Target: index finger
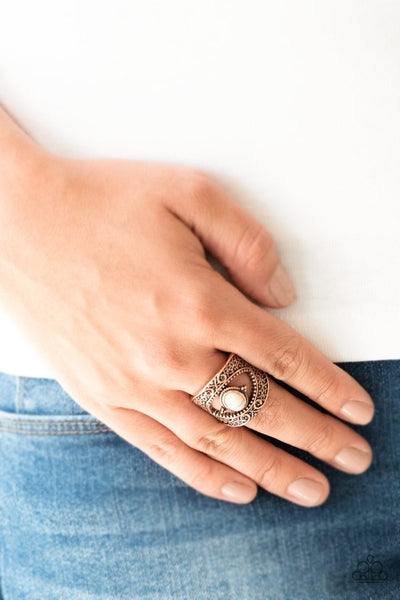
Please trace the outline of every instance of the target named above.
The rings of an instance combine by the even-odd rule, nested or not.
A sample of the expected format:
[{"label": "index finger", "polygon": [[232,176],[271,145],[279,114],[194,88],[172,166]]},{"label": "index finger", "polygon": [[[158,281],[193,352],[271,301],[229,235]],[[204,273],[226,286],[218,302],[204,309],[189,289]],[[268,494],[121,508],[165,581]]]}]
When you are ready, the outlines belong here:
[{"label": "index finger", "polygon": [[233,285],[224,280],[218,291],[220,306],[218,326],[215,330],[214,344],[217,349],[238,354],[250,363],[291,386],[332,413],[352,423],[366,424],[373,418],[374,406],[371,396],[353,377],[336,365],[325,355],[286,323],[250,301]]}]

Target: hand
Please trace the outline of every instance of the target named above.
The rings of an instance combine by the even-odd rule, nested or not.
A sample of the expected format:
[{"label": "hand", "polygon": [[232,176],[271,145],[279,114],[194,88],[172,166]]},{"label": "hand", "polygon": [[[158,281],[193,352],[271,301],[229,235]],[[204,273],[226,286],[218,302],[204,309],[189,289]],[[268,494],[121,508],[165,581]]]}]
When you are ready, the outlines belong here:
[{"label": "hand", "polygon": [[[370,395],[353,379],[286,324],[251,300],[270,306],[282,306],[295,298],[279,263],[272,236],[238,205],[217,182],[202,172],[183,166],[116,160],[74,160],[53,156],[41,150],[34,153],[29,145],[28,175],[15,181],[11,176],[2,179],[2,197],[12,199],[3,207],[0,220],[2,232],[0,272],[1,301],[33,341],[66,391],[85,409],[197,491],[219,499],[242,503],[253,500],[258,486],[293,502],[308,506],[322,504],[329,494],[329,482],[321,472],[256,435],[257,431],[303,449],[342,470],[352,473],[364,472],[372,460],[368,442],[338,418],[365,425],[374,416]],[[229,428],[192,403],[191,397],[221,368],[231,351],[306,395],[332,414],[325,414],[291,394],[272,379],[268,401],[247,427]],[[206,260],[205,247],[226,266],[234,283],[227,282]]]}]

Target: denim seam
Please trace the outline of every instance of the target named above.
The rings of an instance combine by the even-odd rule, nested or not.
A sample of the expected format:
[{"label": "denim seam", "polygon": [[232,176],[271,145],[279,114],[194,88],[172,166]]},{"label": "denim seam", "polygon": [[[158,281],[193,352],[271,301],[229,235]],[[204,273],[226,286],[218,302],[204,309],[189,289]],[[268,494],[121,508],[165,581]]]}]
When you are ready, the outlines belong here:
[{"label": "denim seam", "polygon": [[57,421],[57,415],[49,415],[49,419],[37,420],[24,419],[14,418],[9,418],[5,417],[0,419],[0,424],[9,422],[14,423],[32,425],[41,425],[58,426],[62,425],[77,426],[77,425],[84,426],[96,426],[100,425],[107,428],[101,421],[94,420],[85,422],[84,420],[72,421]]},{"label": "denim seam", "polygon": [[21,408],[20,403],[21,405],[21,386],[22,384],[21,377],[17,375],[16,378],[16,389],[14,402],[15,408],[16,413],[19,413]]},{"label": "denim seam", "polygon": [[112,433],[112,430],[102,428],[94,429],[81,430],[77,429],[72,430],[58,431],[34,429],[29,430],[27,429],[21,429],[5,427],[0,427],[0,431],[12,433],[16,433],[28,435],[57,435],[80,434],[84,434],[107,433]]},{"label": "denim seam", "polygon": [[24,376],[18,376],[18,380],[19,384],[17,390],[17,402],[18,400],[17,409],[17,413],[23,413],[25,410],[25,399],[28,392],[28,378]]}]

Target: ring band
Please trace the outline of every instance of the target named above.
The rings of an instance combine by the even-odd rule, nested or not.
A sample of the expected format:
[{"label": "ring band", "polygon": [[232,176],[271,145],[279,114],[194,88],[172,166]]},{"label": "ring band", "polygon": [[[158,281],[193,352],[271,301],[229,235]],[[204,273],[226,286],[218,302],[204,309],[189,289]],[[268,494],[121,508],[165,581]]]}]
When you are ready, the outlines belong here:
[{"label": "ring band", "polygon": [[[237,354],[231,353],[223,366],[209,382],[197,393],[192,397],[192,401],[224,424],[233,427],[246,425],[259,411],[267,400],[269,389],[269,381],[267,373],[250,364]],[[250,381],[250,385],[230,386],[231,381],[243,374],[247,375]]]}]

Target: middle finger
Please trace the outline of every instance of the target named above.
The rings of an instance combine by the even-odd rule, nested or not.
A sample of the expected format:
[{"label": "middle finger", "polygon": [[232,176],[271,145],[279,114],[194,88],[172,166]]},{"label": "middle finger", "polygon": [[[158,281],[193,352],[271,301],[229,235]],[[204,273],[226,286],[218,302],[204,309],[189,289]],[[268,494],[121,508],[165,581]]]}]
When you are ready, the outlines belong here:
[{"label": "middle finger", "polygon": [[370,465],[372,458],[371,448],[367,441],[352,429],[331,415],[325,414],[296,397],[274,381],[270,379],[270,386],[267,400],[263,407],[251,420],[247,426],[251,429],[275,438],[286,443],[304,450],[341,470],[355,474],[365,471]]}]

